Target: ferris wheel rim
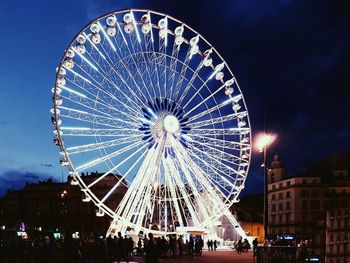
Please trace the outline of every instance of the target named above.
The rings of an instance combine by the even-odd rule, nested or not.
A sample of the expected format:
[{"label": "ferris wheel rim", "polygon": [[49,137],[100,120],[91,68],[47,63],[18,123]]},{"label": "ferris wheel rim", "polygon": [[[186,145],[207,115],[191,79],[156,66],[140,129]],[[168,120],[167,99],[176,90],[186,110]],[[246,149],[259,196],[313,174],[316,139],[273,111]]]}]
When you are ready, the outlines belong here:
[{"label": "ferris wheel rim", "polygon": [[[231,70],[231,69],[223,58],[215,48],[200,34],[187,24],[186,24],[179,20],[171,16],[162,13],[144,9],[125,9],[123,10],[115,11],[107,13],[95,19],[91,22],[86,25],[82,30],[78,32],[66,49],[61,60],[60,65],[61,66],[63,62],[67,52],[72,45],[78,36],[83,32],[91,25],[95,22],[107,17],[112,14],[121,14],[127,12],[133,11],[138,12],[150,12],[160,16],[166,16],[177,22],[182,24],[192,31],[194,33],[200,36],[200,38],[208,44],[225,64],[226,68],[235,79],[236,86],[238,89],[240,94],[243,94],[235,77]],[[73,176],[77,178],[80,182],[79,186],[80,185],[84,186],[86,190],[86,185],[77,173],[75,168],[70,159],[65,147],[63,137],[62,139],[58,125],[56,129],[58,137],[61,141],[60,147],[61,151],[65,153],[66,158],[69,160],[69,164],[68,168],[73,172]],[[54,102],[54,115],[56,118],[56,124],[58,121],[58,116],[57,111],[58,107]],[[110,209],[105,204],[97,203],[97,206],[106,209]],[[249,113],[247,112],[246,119],[248,123],[248,127],[250,127]],[[245,109],[247,109],[244,97],[242,95],[242,99],[241,99]],[[92,197],[94,196],[93,192],[89,189],[87,189],[87,193]],[[249,155],[247,171],[248,171],[251,155]],[[56,75],[55,88],[57,87],[56,83],[58,76],[58,71]],[[232,202],[228,204],[230,206],[236,200],[232,200]],[[249,133],[250,140],[251,142],[251,133]],[[244,179],[243,184],[244,184]]]}]

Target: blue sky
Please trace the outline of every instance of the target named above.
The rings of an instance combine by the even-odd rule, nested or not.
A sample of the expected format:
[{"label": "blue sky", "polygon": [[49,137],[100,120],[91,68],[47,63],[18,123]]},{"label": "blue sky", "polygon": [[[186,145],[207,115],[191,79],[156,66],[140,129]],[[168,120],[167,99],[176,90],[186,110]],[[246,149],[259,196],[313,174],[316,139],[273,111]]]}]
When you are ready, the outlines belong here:
[{"label": "blue sky", "polygon": [[[346,6],[332,1],[243,1],[165,1],[111,1],[93,0],[83,1],[24,0],[3,2],[0,11],[0,21],[2,26],[0,46],[1,65],[0,70],[0,195],[8,188],[20,187],[26,181],[33,181],[50,177],[60,180],[62,171],[58,163],[58,149],[52,144],[52,126],[50,122],[51,90],[54,81],[55,69],[67,45],[78,31],[85,25],[102,14],[115,10],[132,7],[140,7],[152,9],[167,13],[188,23],[204,35],[215,46],[228,62],[238,79],[250,111],[253,133],[263,128],[263,105],[265,100],[268,129],[279,134],[279,139],[271,150],[280,152],[291,171],[301,170],[308,163],[345,150],[350,147],[349,122],[350,107],[347,100],[349,77],[349,37],[346,31],[350,24]],[[260,156],[255,154],[247,188],[252,192],[258,191],[261,184]]]}]

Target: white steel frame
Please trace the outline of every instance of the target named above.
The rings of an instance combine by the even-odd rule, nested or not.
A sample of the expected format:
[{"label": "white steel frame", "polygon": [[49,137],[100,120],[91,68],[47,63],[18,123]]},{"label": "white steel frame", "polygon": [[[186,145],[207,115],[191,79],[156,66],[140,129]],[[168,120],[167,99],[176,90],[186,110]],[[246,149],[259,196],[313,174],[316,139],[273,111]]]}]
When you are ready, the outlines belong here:
[{"label": "white steel frame", "polygon": [[[229,210],[232,204],[238,201],[239,194],[243,188],[250,162],[251,146],[251,134],[248,110],[236,79],[225,61],[212,45],[200,34],[186,24],[168,15],[153,11],[138,9],[129,9],[109,13],[91,22],[76,35],[65,51],[58,68],[53,93],[54,107],[51,111],[54,127],[54,141],[60,148],[61,164],[67,166],[74,180],[82,189],[85,201],[91,201],[98,207],[97,216],[109,215],[113,220],[107,235],[122,232],[166,234],[176,232],[176,227],[195,227],[213,235],[219,219],[225,214],[240,236],[245,237],[245,233]],[[118,174],[117,183],[102,197],[97,197],[93,188],[109,174]],[[108,200],[121,184],[129,188],[117,207],[108,207]],[[98,168],[103,174],[93,182],[86,182],[81,174]],[[172,115],[171,123],[164,121],[167,115]]]}]

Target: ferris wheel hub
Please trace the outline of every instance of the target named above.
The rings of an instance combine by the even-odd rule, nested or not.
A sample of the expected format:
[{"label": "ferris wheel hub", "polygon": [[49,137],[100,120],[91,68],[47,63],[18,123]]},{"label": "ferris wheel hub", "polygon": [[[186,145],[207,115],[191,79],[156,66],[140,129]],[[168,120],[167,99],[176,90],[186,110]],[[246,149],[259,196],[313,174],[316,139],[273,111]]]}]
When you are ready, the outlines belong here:
[{"label": "ferris wheel hub", "polygon": [[178,119],[174,115],[170,114],[164,117],[163,123],[164,129],[168,132],[173,134],[179,131],[180,128],[180,124]]}]

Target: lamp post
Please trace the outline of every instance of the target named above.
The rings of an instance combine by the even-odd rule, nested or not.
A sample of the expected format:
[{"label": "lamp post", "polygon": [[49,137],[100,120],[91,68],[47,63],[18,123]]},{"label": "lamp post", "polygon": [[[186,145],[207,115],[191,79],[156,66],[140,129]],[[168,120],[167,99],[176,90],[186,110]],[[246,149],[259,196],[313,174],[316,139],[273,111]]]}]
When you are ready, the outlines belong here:
[{"label": "lamp post", "polygon": [[258,135],[256,139],[256,147],[259,152],[263,152],[263,164],[261,165],[263,168],[264,174],[263,172],[264,178],[264,214],[263,219],[264,229],[264,233],[265,239],[266,239],[268,227],[268,188],[267,167],[267,149],[273,142],[276,138],[276,134],[268,134],[264,133]]}]

